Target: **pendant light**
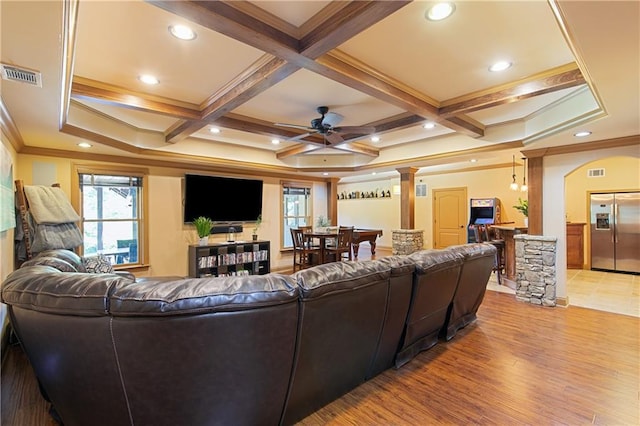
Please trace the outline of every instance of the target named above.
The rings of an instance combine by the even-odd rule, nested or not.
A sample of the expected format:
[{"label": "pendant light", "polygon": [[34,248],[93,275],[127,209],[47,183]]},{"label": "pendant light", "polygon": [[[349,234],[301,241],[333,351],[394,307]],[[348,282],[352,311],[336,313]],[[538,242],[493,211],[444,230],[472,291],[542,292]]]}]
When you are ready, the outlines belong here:
[{"label": "pendant light", "polygon": [[527,175],[526,166],[526,161],[527,161],[526,157],[522,157],[523,163],[523,183],[521,187],[520,188],[521,192],[526,192],[528,191],[528,187],[526,183],[526,173]]},{"label": "pendant light", "polygon": [[515,166],[515,155],[513,155],[512,162],[512,182],[510,185],[510,189],[516,191],[520,188],[519,187],[516,181]]}]

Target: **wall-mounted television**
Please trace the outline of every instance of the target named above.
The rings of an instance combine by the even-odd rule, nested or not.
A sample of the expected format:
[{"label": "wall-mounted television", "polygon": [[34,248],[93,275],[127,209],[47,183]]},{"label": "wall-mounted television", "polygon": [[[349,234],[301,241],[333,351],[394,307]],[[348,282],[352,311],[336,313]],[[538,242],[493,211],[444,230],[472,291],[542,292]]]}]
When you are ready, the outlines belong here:
[{"label": "wall-mounted television", "polygon": [[262,212],[263,181],[259,180],[230,178],[226,177],[186,174],[185,179],[184,210],[184,222],[187,223],[200,216],[208,217],[215,222],[230,223],[255,221]]}]

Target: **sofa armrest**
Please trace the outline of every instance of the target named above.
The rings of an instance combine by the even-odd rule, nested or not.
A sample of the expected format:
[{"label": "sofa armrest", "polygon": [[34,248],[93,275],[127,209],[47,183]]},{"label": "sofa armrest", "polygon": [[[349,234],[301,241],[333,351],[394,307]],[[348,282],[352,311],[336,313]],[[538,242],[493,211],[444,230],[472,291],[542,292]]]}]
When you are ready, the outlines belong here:
[{"label": "sofa armrest", "polygon": [[130,272],[126,271],[114,271],[114,275],[115,274],[123,278],[129,279],[135,282],[136,280],[136,279],[135,275]]}]

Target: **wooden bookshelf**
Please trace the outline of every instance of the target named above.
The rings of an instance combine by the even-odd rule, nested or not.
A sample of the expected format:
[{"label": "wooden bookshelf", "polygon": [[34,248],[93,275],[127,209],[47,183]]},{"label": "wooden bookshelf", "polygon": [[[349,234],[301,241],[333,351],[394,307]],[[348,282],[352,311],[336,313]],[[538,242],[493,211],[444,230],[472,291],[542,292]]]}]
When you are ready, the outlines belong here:
[{"label": "wooden bookshelf", "polygon": [[189,276],[197,278],[205,277],[255,275],[266,274],[270,272],[270,241],[240,241],[205,245],[189,245]]}]

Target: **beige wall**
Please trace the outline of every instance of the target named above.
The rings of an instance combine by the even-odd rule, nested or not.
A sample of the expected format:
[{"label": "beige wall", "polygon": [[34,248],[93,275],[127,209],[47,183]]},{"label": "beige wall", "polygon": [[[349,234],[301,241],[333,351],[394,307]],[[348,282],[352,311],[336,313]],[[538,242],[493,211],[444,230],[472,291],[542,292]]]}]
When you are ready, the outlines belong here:
[{"label": "beige wall", "polygon": [[[502,206],[502,222],[512,221],[522,225],[524,217],[511,206],[516,205],[518,197],[526,198],[526,193],[517,192],[509,189],[512,172],[511,167],[500,168],[433,175],[415,175],[415,185],[427,184],[427,197],[415,197],[415,228],[424,230],[425,248],[432,248],[433,241],[432,212],[432,190],[459,187],[467,187],[467,198],[499,198]],[[338,185],[338,193],[342,192],[375,190],[377,188],[390,189],[392,193],[392,199],[338,200],[338,216],[340,224],[353,225],[357,227],[383,229],[384,235],[377,243],[382,247],[391,247],[391,230],[400,228],[400,195],[393,195],[393,185],[400,185],[399,178],[374,180],[365,182],[342,184]],[[518,183],[522,183],[522,166],[517,173]],[[470,212],[467,207],[467,217]]]},{"label": "beige wall", "polygon": [[[620,191],[629,190],[640,191],[640,158],[616,156],[601,159],[587,163],[579,167],[565,177],[565,211],[567,222],[586,222],[585,231],[584,264],[588,265],[590,256],[590,245],[588,236],[589,218],[589,211],[588,196],[590,192],[601,191]],[[587,177],[588,169],[598,169],[605,168],[605,175],[601,177]]]},{"label": "beige wall", "polygon": [[[147,272],[135,272],[139,276],[151,275],[156,276],[184,276],[188,274],[188,244],[197,244],[197,237],[194,227],[183,224],[183,177],[185,173],[205,173],[186,169],[174,169],[133,165],[132,168],[143,168],[149,171],[148,183],[149,211],[148,224],[149,228],[149,268]],[[263,221],[258,233],[260,239],[271,241],[271,270],[290,268],[292,260],[289,252],[280,253],[280,213],[281,179],[260,176],[252,176],[264,180],[263,195]],[[40,184],[60,183],[63,190],[71,197],[71,179],[74,165],[104,165],[109,163],[30,155],[19,155],[17,161],[19,173],[15,176],[27,185],[34,184],[34,177],[43,178],[37,168],[45,169],[53,175],[50,182],[35,182]],[[313,216],[326,215],[326,184],[322,182],[313,184]],[[253,228],[252,224],[247,224],[244,228],[243,233],[236,236],[236,240],[250,240]],[[226,240],[226,234],[210,235],[210,242],[222,242]],[[212,202],[232,202],[221,200],[215,200],[212,193]],[[216,170],[211,170],[208,174],[216,174]],[[122,167],[119,163],[113,166]]]}]

